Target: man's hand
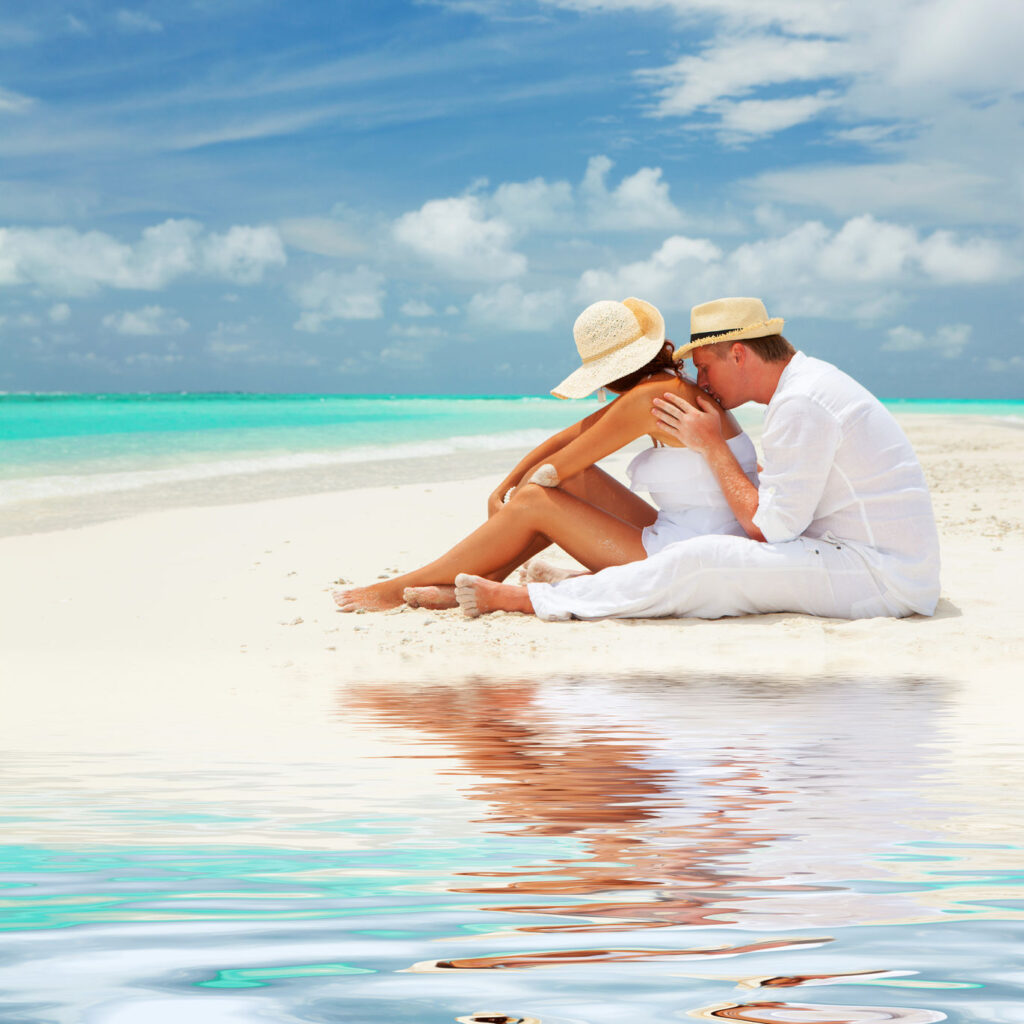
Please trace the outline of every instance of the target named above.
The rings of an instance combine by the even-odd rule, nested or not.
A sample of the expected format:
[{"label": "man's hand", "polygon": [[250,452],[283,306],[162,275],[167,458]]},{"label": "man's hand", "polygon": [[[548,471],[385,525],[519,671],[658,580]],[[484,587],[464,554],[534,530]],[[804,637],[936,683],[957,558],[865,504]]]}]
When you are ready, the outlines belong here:
[{"label": "man's hand", "polygon": [[705,394],[698,394],[696,406],[671,393],[666,393],[663,397],[653,399],[653,414],[665,432],[690,449],[705,454],[712,448],[723,443],[720,407]]}]

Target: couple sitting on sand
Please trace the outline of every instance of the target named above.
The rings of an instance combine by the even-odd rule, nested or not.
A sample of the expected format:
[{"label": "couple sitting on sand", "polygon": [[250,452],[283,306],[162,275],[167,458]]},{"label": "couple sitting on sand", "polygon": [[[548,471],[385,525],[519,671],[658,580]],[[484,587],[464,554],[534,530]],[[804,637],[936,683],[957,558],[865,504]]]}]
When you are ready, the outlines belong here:
[{"label": "couple sitting on sand", "polygon": [[[602,387],[620,394],[615,401],[539,445],[520,462],[489,497],[487,521],[434,563],[372,586],[334,593],[342,611],[382,610],[403,604],[439,608],[460,606],[470,617],[499,610],[525,612],[550,620],[679,616],[707,618],[786,611],[849,619],[933,613],[939,594],[937,533],[924,475],[909,442],[882,403],[838,368],[794,350],[758,298],[724,298],[692,308],[690,342],[673,352],[659,310],[641,299],[593,303],[577,319],[573,332],[583,364],[552,392],[559,397],[582,397]],[[645,434],[654,442],[628,466],[631,490],[595,466],[595,462]],[[753,444],[728,410],[750,401],[766,404],[759,474]],[[590,570],[563,577],[532,559],[554,542]],[[682,374],[680,364],[692,354],[697,383]],[[526,564],[525,586],[502,582]],[[648,491],[658,507],[641,499],[634,491]]]}]

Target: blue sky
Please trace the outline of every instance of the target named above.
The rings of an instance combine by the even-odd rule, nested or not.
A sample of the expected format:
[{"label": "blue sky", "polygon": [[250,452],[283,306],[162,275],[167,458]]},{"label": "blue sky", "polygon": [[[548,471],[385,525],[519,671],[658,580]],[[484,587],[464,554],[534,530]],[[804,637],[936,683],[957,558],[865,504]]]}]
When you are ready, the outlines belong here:
[{"label": "blue sky", "polygon": [[636,295],[660,305],[675,341],[686,338],[690,305],[722,295],[760,295],[800,349],[834,361],[886,397],[1024,398],[1021,285],[1024,268],[1024,5],[997,0],[355,0],[159,0],[129,4],[38,0],[0,18],[0,390],[251,390],[356,393],[544,393],[575,366],[571,322],[593,300]]}]

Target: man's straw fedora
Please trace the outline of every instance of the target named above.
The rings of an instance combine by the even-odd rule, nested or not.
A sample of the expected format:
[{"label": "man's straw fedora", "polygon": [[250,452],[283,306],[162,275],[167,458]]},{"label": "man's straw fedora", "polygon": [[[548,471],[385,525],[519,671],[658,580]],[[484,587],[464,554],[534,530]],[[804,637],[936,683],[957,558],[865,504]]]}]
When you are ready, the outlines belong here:
[{"label": "man's straw fedora", "polygon": [[582,398],[601,387],[642,367],[656,355],[665,343],[664,318],[656,307],[638,298],[627,298],[621,302],[606,300],[589,305],[574,322],[573,335],[583,364],[550,392],[558,398]]},{"label": "man's straw fedora", "polygon": [[721,342],[739,341],[771,336],[781,333],[784,322],[782,318],[769,318],[763,302],[756,298],[738,298],[734,297],[715,300],[693,307],[691,311],[691,332],[690,341],[676,350],[673,355],[674,360],[681,361],[693,350],[700,347]]}]

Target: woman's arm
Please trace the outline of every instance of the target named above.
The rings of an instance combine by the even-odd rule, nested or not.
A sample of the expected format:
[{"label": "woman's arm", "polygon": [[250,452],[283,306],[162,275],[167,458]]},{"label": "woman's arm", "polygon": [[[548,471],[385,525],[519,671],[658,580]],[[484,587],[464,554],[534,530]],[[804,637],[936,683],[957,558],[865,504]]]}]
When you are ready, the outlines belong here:
[{"label": "woman's arm", "polygon": [[[670,380],[660,377],[636,386],[617,399],[605,411],[605,415],[588,426],[567,444],[528,469],[524,479],[551,487],[569,479],[600,460],[641,436],[650,435],[659,440],[677,446],[679,442],[673,435],[665,431],[652,413],[652,400],[669,392],[693,402],[701,391],[689,380]],[[723,437],[733,437],[740,432],[734,420],[725,410],[721,410]]]},{"label": "woman's arm", "polygon": [[501,507],[505,496],[509,490],[519,486],[530,473],[580,436],[586,431],[602,420],[621,399],[618,399],[610,405],[603,407],[574,424],[551,436],[523,457],[490,495],[488,499],[488,518]]}]

